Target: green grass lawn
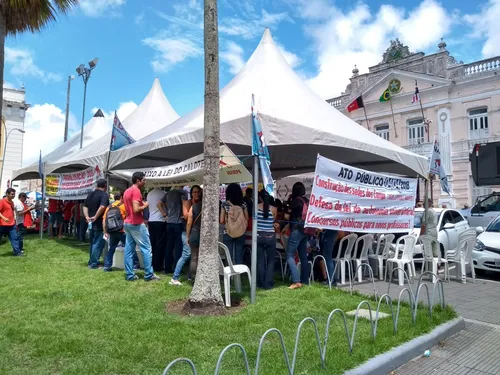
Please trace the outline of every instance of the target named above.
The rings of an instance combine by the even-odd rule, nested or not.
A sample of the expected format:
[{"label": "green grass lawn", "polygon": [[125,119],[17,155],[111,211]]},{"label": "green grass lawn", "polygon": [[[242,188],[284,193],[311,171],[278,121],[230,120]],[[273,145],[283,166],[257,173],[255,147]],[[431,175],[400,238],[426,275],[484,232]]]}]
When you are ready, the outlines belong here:
[{"label": "green grass lawn", "polygon": [[[187,298],[191,288],[187,283],[181,287],[169,286],[164,274],[161,282],[147,283],[142,280],[132,283],[126,282],[122,270],[106,274],[101,270],[89,270],[86,266],[88,255],[86,247],[77,247],[70,241],[40,241],[34,237],[27,240],[25,246],[26,258],[12,258],[10,244],[3,242],[0,248],[0,374],[143,374],[160,375],[168,363],[178,357],[186,357],[194,360],[199,374],[213,374],[219,353],[228,344],[238,342],[246,348],[253,374],[259,339],[267,329],[274,327],[282,331],[291,362],[297,326],[304,317],[312,317],[317,321],[321,338],[324,338],[327,315],[334,309],[353,310],[365,298],[317,285],[289,291],[284,284],[270,291],[258,291],[256,305],[249,305],[233,315],[221,317],[181,317],[168,314],[164,308],[167,302]],[[436,308],[430,320],[425,309],[419,311],[416,327],[412,324],[409,307],[404,307],[401,313],[397,335],[393,335],[391,318],[379,321],[376,342],[372,341],[369,322],[362,319],[358,325],[353,353],[349,353],[344,334],[339,325],[331,326],[326,359],[327,372],[321,369],[317,346],[311,324],[304,328],[300,342],[295,374],[340,374],[374,356],[430,330],[437,325],[455,317],[454,310]],[[271,335],[264,346],[259,374],[287,374],[277,335]],[[241,353],[234,348],[224,358],[221,374],[244,374],[244,368]],[[170,374],[191,374],[185,365],[179,365]],[[352,329],[353,318],[348,322]]]}]

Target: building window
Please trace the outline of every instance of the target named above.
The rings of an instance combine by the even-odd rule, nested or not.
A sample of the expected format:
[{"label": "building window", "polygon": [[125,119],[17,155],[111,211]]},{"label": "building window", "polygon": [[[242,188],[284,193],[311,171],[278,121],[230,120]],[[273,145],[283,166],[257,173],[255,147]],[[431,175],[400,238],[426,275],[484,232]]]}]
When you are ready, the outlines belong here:
[{"label": "building window", "polygon": [[376,125],[375,128],[375,134],[376,134],[380,137],[388,141],[390,140],[389,137],[390,137],[389,124],[382,124],[380,125]]},{"label": "building window", "polygon": [[19,116],[22,118],[26,117],[25,116],[25,107],[20,107],[19,112]]},{"label": "building window", "polygon": [[479,139],[488,137],[488,112],[487,108],[480,108],[478,109],[472,109],[468,111],[469,133],[470,139]]},{"label": "building window", "polygon": [[408,120],[408,145],[416,145],[421,144],[425,142],[425,130],[422,118],[418,118],[420,119],[414,119]]},{"label": "building window", "polygon": [[8,104],[7,107],[7,109],[6,114],[10,116],[11,114],[12,116],[12,105]]}]

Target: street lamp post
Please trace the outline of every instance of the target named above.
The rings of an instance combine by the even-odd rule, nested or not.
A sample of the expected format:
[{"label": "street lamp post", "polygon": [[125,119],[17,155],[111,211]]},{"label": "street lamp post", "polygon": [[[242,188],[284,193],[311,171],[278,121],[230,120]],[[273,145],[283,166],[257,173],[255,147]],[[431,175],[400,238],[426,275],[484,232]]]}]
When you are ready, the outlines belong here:
[{"label": "street lamp post", "polygon": [[87,68],[84,64],[80,64],[76,69],[77,74],[82,77],[84,84],[84,95],[83,102],[82,119],[81,126],[80,145],[81,149],[83,145],[83,134],[85,115],[86,96],[87,84],[90,78],[92,70],[96,67],[99,58],[95,58],[88,63],[89,67]]},{"label": "street lamp post", "polygon": [[71,75],[68,77],[67,96],[66,110],[65,119],[64,140],[64,142],[66,142],[68,137],[68,130],[69,114],[70,100],[71,80],[75,78],[75,76]]},{"label": "street lamp post", "polygon": [[[9,136],[13,131],[17,131],[24,134],[25,132],[26,131],[20,128],[13,128],[6,134],[3,151],[2,158],[2,165],[0,169],[0,184],[2,184],[3,173],[4,167],[6,150]],[[4,122],[4,128],[6,132],[6,126]]]}]

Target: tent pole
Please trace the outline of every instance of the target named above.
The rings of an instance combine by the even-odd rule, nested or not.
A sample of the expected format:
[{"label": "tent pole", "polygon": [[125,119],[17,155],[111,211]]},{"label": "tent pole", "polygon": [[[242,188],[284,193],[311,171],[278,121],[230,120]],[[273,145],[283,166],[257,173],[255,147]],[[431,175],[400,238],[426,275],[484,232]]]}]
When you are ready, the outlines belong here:
[{"label": "tent pole", "polygon": [[258,206],[259,168],[259,157],[255,154],[253,164],[253,207],[252,238],[251,261],[251,272],[252,276],[251,283],[251,303],[255,305],[256,299],[256,290],[257,268],[257,216]]},{"label": "tent pole", "polygon": [[40,220],[40,231],[39,229],[40,235],[40,239],[43,239],[44,221],[45,198],[45,174],[44,174],[40,177],[42,177],[42,196],[40,212],[41,215]]}]

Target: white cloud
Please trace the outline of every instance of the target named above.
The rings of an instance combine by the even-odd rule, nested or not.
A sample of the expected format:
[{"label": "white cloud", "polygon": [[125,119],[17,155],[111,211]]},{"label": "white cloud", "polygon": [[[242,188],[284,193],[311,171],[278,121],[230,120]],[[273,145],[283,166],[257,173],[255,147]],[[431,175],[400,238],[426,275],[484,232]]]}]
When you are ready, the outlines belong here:
[{"label": "white cloud", "polygon": [[[26,132],[24,135],[23,154],[23,166],[28,165],[38,160],[40,149],[42,150],[42,155],[46,155],[51,152],[63,143],[64,135],[65,111],[52,104],[45,103],[41,105],[37,104],[29,108],[26,113],[25,123],[24,128]],[[75,116],[70,113],[69,120],[69,128],[75,129],[78,125]]]},{"label": "white cloud", "polygon": [[277,46],[283,56],[288,63],[292,68],[295,68],[301,65],[303,61],[302,60],[299,56],[294,53],[287,50],[286,50],[284,46],[278,43],[277,42]]},{"label": "white cloud", "polygon": [[62,75],[58,73],[48,72],[43,70],[36,65],[34,61],[34,54],[29,50],[21,48],[12,48],[5,46],[5,63],[10,66],[10,73],[15,76],[20,77],[28,77],[30,76],[39,79],[45,83],[54,82],[58,82],[62,80]]},{"label": "white cloud", "polygon": [[500,21],[499,23],[500,15],[500,0],[489,0],[487,4],[483,5],[478,13],[464,16],[464,20],[472,27],[473,31],[472,36],[477,38],[486,39],[482,49],[482,54],[484,58],[500,55]]},{"label": "white cloud", "polygon": [[151,63],[154,71],[158,73],[165,73],[173,66],[186,60],[191,57],[202,55],[203,49],[192,40],[191,39],[182,37],[178,38],[169,37],[167,33],[163,32],[154,37],[150,37],[143,40],[143,44],[144,44],[152,48],[156,51],[155,57]]},{"label": "white cloud", "polygon": [[220,52],[220,59],[229,65],[229,70],[231,74],[237,74],[244,67],[245,61],[243,57],[244,53],[243,48],[239,45],[233,42],[229,42],[226,50]]},{"label": "white cloud", "polygon": [[236,16],[234,17],[225,17],[220,20],[219,25],[219,32],[231,36],[238,36],[247,39],[252,39],[261,35],[266,27],[272,27],[286,21],[294,23],[292,19],[286,12],[276,13],[268,13],[266,10],[262,9],[261,14],[254,14],[246,16],[245,18]]},{"label": "white cloud", "polygon": [[325,98],[332,97],[340,94],[349,82],[348,77],[352,76],[352,69],[356,63],[361,74],[368,71],[368,67],[378,64],[381,60],[383,53],[389,45],[389,40],[398,37],[414,52],[424,50],[438,44],[440,38],[446,35],[451,27],[452,19],[441,5],[434,0],[424,0],[410,11],[388,5],[382,5],[374,15],[366,4],[359,3],[349,11],[344,11],[333,6],[322,0],[299,0],[298,14],[306,20],[305,32],[313,41],[313,48],[317,57],[317,74],[309,80],[311,87],[320,95]]},{"label": "white cloud", "polygon": [[143,12],[140,13],[134,17],[134,23],[137,25],[143,24],[141,23],[143,22],[145,17],[145,13]]},{"label": "white cloud", "polygon": [[3,87],[6,88],[12,89],[15,88],[13,84],[9,82],[5,81],[3,83]]},{"label": "white cloud", "polygon": [[120,16],[119,10],[126,2],[126,0],[80,0],[80,6],[83,12],[86,16],[93,17],[116,16]]}]

